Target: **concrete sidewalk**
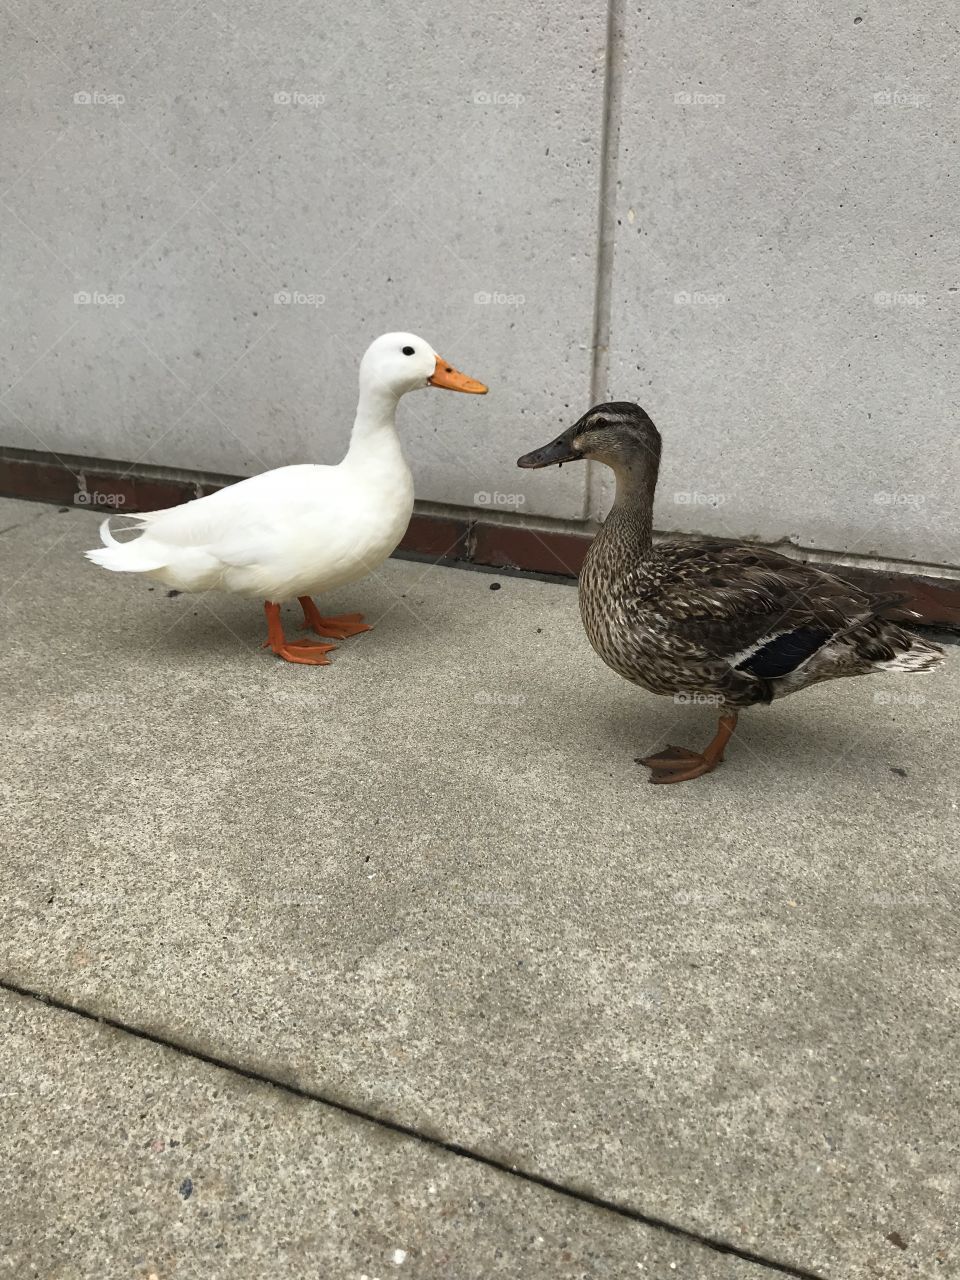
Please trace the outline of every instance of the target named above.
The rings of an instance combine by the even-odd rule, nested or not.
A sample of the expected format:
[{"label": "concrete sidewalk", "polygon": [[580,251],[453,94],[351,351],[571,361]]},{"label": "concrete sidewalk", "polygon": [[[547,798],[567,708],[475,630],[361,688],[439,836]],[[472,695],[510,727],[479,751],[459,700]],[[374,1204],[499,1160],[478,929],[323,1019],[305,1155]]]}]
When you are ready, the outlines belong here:
[{"label": "concrete sidewalk", "polygon": [[[12,994],[5,999],[0,1144],[5,1209],[0,1240],[10,1275],[303,1276],[759,1276],[781,1265],[832,1277],[943,1276],[960,1266],[956,1205],[960,1182],[958,857],[956,851],[959,652],[932,675],[843,681],[746,714],[722,770],[688,785],[654,789],[633,759],[670,740],[698,747],[712,732],[709,714],[635,691],[601,665],[581,634],[573,588],[392,560],[379,575],[324,601],[333,611],[362,609],[377,629],[340,645],[328,669],[291,668],[264,653],[258,605],[222,597],[169,597],[162,586],[103,573],[79,557],[96,539],[96,514],[2,502],[5,855],[2,864],[2,975],[8,982],[158,1037],[167,1049]],[[361,1112],[365,1121],[198,1060],[198,1053]],[[594,1197],[690,1233],[682,1237],[573,1197]],[[558,1183],[568,1196],[479,1163],[468,1152]],[[720,1255],[695,1237],[724,1241],[767,1262]],[[402,1137],[371,1122],[380,1118],[413,1131]],[[468,1150],[455,1155],[414,1135]]]}]

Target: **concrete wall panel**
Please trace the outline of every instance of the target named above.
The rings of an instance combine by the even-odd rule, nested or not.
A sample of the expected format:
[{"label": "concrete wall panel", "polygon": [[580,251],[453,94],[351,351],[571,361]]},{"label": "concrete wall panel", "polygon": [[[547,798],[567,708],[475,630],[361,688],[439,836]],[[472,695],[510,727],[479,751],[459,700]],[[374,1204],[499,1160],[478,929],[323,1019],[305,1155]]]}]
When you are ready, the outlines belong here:
[{"label": "concrete wall panel", "polygon": [[[940,563],[960,563],[957,430],[958,248],[955,207],[958,107],[954,84],[958,42],[953,8],[935,0],[909,5],[791,3],[779,0],[719,6],[704,0],[682,0],[670,6],[626,5],[623,18],[611,347],[608,395],[641,400],[664,432],[666,461],[656,520],[662,528],[792,540],[798,545]],[[610,499],[604,482],[596,509]]]},{"label": "concrete wall panel", "polygon": [[[606,4],[436,7],[366,0],[352,7],[279,0],[273,4],[121,6],[106,0],[17,0],[0,15],[6,60],[0,266],[0,433],[5,444],[240,474],[298,459],[339,457],[353,416],[357,359],[369,338],[391,327],[411,328],[493,389],[485,401],[429,392],[406,400],[401,421],[422,499],[577,519],[600,514],[609,500],[608,477],[572,467],[544,475],[516,472],[513,460],[590,404],[594,298],[610,296],[609,343],[599,362],[608,395],[642,400],[667,439],[658,525],[931,563],[959,564],[956,358],[960,269],[955,207],[958,102],[953,86],[958,40],[952,9],[941,0],[896,7],[758,0],[718,7],[701,0],[651,7],[614,0],[613,79],[606,81]],[[601,263],[597,237],[605,102],[612,120],[606,224],[611,252]],[[122,305],[74,303],[79,292],[123,296]]]},{"label": "concrete wall panel", "polygon": [[[387,328],[420,332],[447,358],[492,386],[485,401],[431,391],[406,399],[401,419],[421,498],[490,506],[479,494],[526,495],[514,458],[552,433],[589,396],[607,10],[598,0],[570,9],[548,4],[437,7],[371,0],[349,6],[296,2],[191,6],[186,0],[149,10],[91,0],[50,5],[21,0],[4,15],[6,49],[18,68],[4,151],[13,158],[0,205],[4,243],[3,440],[14,445],[240,474],[302,459],[335,460],[343,449],[354,410],[356,366],[367,341]],[[573,518],[584,515],[586,476],[568,468],[522,509]],[[75,305],[74,293],[124,294],[122,305]]]}]

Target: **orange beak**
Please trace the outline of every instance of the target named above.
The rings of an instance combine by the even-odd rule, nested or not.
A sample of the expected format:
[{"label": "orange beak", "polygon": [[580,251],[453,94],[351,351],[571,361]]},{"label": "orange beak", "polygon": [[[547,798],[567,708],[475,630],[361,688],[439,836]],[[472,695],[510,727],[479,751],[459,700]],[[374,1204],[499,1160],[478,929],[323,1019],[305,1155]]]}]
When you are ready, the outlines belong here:
[{"label": "orange beak", "polygon": [[486,394],[488,390],[487,386],[465,375],[445,362],[441,357],[437,355],[435,370],[432,376],[428,377],[428,383],[433,386],[474,394]]}]

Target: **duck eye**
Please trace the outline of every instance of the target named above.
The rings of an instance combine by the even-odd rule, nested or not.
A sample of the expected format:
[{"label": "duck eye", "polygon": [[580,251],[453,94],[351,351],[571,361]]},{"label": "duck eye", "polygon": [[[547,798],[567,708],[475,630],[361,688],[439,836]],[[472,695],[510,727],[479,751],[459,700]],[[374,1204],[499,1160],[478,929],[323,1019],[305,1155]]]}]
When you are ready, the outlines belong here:
[{"label": "duck eye", "polygon": [[411,356],[415,353],[413,347],[409,346],[402,347],[402,353],[407,356]]}]

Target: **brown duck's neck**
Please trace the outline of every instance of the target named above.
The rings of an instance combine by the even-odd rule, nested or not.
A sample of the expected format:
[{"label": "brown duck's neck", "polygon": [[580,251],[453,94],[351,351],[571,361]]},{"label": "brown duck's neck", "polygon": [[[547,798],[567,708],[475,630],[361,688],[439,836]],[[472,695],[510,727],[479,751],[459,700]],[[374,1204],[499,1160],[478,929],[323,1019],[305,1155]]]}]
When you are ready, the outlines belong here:
[{"label": "brown duck's neck", "polygon": [[634,555],[647,557],[653,550],[653,507],[659,463],[646,457],[635,463],[614,467],[616,482],[615,500],[604,523],[603,532],[606,538],[615,537],[622,546]]}]

